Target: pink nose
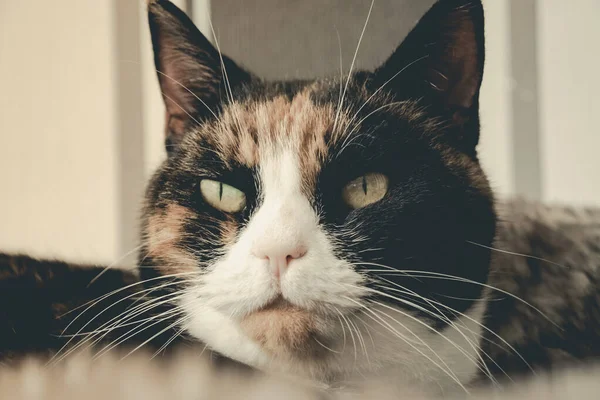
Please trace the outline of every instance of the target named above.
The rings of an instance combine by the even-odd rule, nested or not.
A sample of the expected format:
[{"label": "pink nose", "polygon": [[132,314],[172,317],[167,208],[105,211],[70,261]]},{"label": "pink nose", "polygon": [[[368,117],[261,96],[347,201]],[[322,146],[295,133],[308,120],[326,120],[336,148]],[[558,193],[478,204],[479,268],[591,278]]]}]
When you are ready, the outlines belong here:
[{"label": "pink nose", "polygon": [[307,252],[305,247],[301,246],[282,246],[278,248],[274,247],[270,248],[258,248],[253,252],[256,257],[267,260],[269,268],[276,277],[279,278],[283,275],[293,261],[302,258]]}]

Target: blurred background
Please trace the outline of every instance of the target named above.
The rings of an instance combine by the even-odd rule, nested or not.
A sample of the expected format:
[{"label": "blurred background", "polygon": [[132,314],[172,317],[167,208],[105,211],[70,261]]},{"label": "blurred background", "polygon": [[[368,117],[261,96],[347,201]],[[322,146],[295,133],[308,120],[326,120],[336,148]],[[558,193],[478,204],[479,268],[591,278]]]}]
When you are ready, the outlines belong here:
[{"label": "blurred background", "polygon": [[[133,261],[137,243],[137,219],[145,182],[165,156],[163,144],[164,111],[154,69],[143,0],[84,0],[36,1],[0,0],[0,249],[74,261],[123,264]],[[487,55],[481,106],[482,122],[481,159],[500,197],[521,196],[546,202],[600,206],[600,132],[596,121],[600,110],[600,53],[597,42],[600,37],[600,0],[485,0]],[[371,1],[367,0],[181,0],[174,2],[190,14],[198,26],[212,41],[216,38],[223,52],[264,78],[296,78],[339,74],[339,53],[341,45],[344,73],[348,72]],[[430,0],[376,0],[357,58],[356,68],[372,68],[384,60],[434,1]]]}]

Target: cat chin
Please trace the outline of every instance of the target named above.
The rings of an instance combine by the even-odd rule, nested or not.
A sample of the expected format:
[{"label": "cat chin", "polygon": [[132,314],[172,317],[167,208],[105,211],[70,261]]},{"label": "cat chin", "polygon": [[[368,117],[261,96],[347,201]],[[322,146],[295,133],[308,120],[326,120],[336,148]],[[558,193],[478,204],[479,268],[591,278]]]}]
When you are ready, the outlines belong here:
[{"label": "cat chin", "polygon": [[478,340],[482,334],[481,326],[484,310],[484,302],[478,302],[461,317],[438,332],[423,320],[403,309],[388,305],[373,307],[368,311],[346,315],[339,318],[320,318],[287,302],[279,301],[239,320],[213,308],[200,304],[192,308],[190,302],[186,308],[187,323],[184,327],[189,334],[224,356],[262,370],[282,372],[304,377],[332,386],[343,385],[377,377],[391,376],[396,381],[401,381],[427,389],[432,387],[445,393],[458,390],[476,377],[480,367]]},{"label": "cat chin", "polygon": [[321,357],[325,349],[319,340],[327,341],[328,334],[334,333],[334,326],[329,320],[306,309],[295,305],[280,296],[274,301],[262,308],[243,317],[240,322],[240,326],[246,335],[261,346],[264,351],[277,358],[284,359],[298,359],[303,360],[309,358],[314,360]]}]

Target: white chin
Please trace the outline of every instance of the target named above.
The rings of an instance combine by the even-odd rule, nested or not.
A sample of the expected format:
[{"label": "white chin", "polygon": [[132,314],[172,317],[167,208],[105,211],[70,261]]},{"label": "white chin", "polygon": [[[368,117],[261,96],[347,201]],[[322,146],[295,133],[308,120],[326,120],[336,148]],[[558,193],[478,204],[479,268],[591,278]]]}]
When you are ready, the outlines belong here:
[{"label": "white chin", "polygon": [[[326,383],[356,382],[386,377],[425,389],[438,388],[446,392],[461,390],[460,385],[468,383],[478,372],[478,340],[481,334],[480,322],[483,314],[483,305],[476,306],[467,312],[467,316],[459,318],[452,327],[448,327],[438,334],[402,309],[397,314],[388,308],[372,310],[383,315],[393,313],[394,320],[389,319],[386,324],[375,323],[365,315],[358,316],[346,315],[343,322],[335,318],[336,324],[320,321],[307,311],[287,303],[282,306],[269,307],[250,314],[239,321],[222,312],[202,304],[197,299],[181,304],[189,318],[185,328],[187,332],[210,348],[229,358],[259,369],[291,373],[298,377],[302,376]],[[314,340],[326,336],[329,340]]]},{"label": "white chin", "polygon": [[186,315],[190,316],[184,327],[188,333],[214,350],[229,358],[260,369],[274,368],[298,372],[301,368],[299,364],[310,364],[324,349],[315,338],[323,333],[327,327],[331,333],[334,325],[325,322],[307,310],[297,307],[286,301],[278,301],[238,319],[212,307],[204,305],[190,295],[190,300],[182,304]]},{"label": "white chin", "polygon": [[185,314],[190,316],[184,326],[185,330],[192,336],[201,342],[206,344],[209,348],[229,358],[257,368],[264,368],[269,363],[269,357],[258,344],[253,341],[243,332],[238,323],[214,308],[198,305],[190,307],[191,303],[184,303]]}]

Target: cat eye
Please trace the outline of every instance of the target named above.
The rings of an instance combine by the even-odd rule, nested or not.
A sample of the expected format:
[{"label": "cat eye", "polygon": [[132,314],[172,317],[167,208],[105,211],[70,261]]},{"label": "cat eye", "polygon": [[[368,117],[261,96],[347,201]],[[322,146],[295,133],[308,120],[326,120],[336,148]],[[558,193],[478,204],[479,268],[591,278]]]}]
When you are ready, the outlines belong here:
[{"label": "cat eye", "polygon": [[217,209],[227,213],[235,213],[243,210],[246,204],[246,197],[244,193],[236,188],[219,181],[204,179],[200,183],[200,191],[203,198],[208,204]]},{"label": "cat eye", "polygon": [[357,178],[348,183],[344,188],[342,192],[342,196],[345,203],[350,207],[354,209],[361,208],[379,201],[384,197],[388,189],[388,178],[384,175],[380,173],[368,173]]}]

